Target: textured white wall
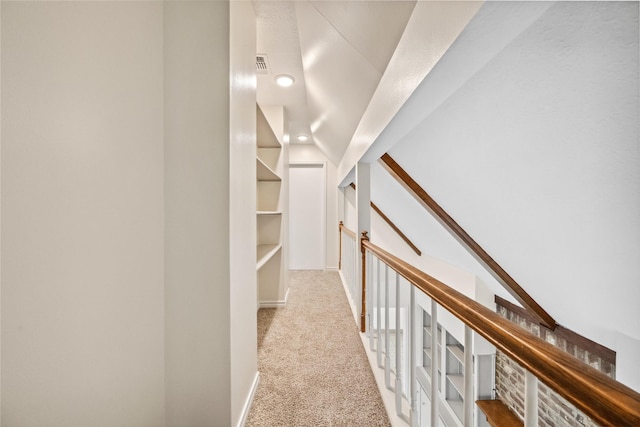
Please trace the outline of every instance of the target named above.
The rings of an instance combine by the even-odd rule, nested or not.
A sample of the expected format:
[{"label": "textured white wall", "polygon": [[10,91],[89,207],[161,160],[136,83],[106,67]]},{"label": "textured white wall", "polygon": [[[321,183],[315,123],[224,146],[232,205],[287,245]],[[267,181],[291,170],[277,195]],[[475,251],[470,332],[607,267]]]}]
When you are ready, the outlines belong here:
[{"label": "textured white wall", "polygon": [[162,4],[157,2],[113,3],[53,2],[2,2],[2,421],[5,426],[112,426],[116,425],[163,426],[164,385],[163,182],[163,67]]},{"label": "textured white wall", "polygon": [[[618,351],[618,379],[640,390],[640,375],[637,370],[640,323],[636,305],[640,298],[640,240],[640,163],[638,139],[638,2],[559,2],[540,12],[538,19],[514,32],[512,38],[500,41],[504,46],[472,75],[448,89],[449,93],[390,153],[559,323]],[[422,88],[447,86],[448,77],[479,49],[473,43],[490,33],[489,29],[518,24],[507,19],[537,7],[531,3],[487,3],[425,82]],[[457,265],[467,263],[450,245],[424,246],[433,254]],[[432,99],[427,89],[416,95],[428,106]],[[417,237],[417,243],[427,245],[430,241]]]},{"label": "textured white wall", "polygon": [[289,146],[289,163],[302,162],[326,162],[326,249],[325,260],[327,269],[337,269],[338,261],[338,191],[336,179],[336,168],[316,146],[312,145],[305,145],[293,144]]}]

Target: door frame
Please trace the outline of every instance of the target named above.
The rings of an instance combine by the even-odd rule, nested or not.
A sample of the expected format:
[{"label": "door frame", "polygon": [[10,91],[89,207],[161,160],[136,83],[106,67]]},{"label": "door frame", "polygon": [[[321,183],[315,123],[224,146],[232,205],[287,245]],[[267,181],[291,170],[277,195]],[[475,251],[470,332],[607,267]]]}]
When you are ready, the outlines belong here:
[{"label": "door frame", "polygon": [[[327,214],[327,161],[295,161],[289,163],[289,169],[294,168],[305,168],[320,167],[322,170],[322,179],[323,183],[322,188],[322,209],[321,213],[322,229],[322,254],[321,259],[322,271],[327,271],[326,258],[327,249],[326,245],[327,237],[327,226],[326,222]],[[288,205],[289,217],[291,214],[291,186],[290,173],[289,176],[289,207]],[[290,222],[288,222],[289,233],[289,240],[288,245],[291,250],[290,238],[291,240],[291,231]]]}]

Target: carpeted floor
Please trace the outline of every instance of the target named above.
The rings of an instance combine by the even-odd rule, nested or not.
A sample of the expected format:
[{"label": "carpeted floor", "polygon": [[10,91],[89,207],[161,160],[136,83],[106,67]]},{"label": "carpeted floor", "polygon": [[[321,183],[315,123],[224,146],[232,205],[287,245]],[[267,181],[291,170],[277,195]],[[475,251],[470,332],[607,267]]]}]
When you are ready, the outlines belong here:
[{"label": "carpeted floor", "polygon": [[278,309],[260,309],[258,313],[258,367],[260,374],[260,382],[246,423],[247,427],[268,426],[293,426],[297,427],[314,426],[391,426],[373,376],[338,274],[334,272],[308,271],[292,271],[290,278],[290,293],[286,307]]}]

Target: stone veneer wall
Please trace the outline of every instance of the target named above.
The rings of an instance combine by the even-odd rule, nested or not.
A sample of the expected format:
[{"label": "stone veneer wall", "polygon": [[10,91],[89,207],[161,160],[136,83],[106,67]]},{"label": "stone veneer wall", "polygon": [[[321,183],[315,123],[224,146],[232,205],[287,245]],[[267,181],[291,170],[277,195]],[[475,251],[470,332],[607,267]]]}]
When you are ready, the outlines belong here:
[{"label": "stone veneer wall", "polygon": [[[560,326],[554,332],[542,326],[523,309],[510,303],[496,296],[497,311],[499,315],[517,324],[528,331],[551,343],[577,358],[615,379],[615,352]],[[538,382],[538,420],[540,426],[550,427],[571,426],[569,427],[598,426],[595,422],[541,382]],[[501,352],[496,351],[496,397],[502,401],[515,413],[524,420],[524,386],[525,370]]]}]

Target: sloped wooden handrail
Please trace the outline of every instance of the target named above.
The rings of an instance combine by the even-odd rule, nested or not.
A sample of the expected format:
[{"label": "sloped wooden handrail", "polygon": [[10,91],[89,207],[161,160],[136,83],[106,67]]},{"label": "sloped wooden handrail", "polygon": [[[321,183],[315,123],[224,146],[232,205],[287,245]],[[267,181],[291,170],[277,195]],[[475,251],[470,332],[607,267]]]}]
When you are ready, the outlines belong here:
[{"label": "sloped wooden handrail", "polygon": [[445,226],[453,233],[494,273],[505,288],[514,298],[544,325],[552,330],[556,328],[557,324],[553,317],[544,310],[477,242],[474,241],[469,235],[432,197],[388,154],[384,154],[380,159],[386,170],[426,208],[440,219]]},{"label": "sloped wooden handrail", "polygon": [[339,231],[340,231],[348,235],[354,239],[356,239],[357,238],[356,233],[345,226],[342,221],[340,221],[339,226]]},{"label": "sloped wooden handrail", "polygon": [[640,394],[525,330],[475,301],[382,249],[366,239],[361,239],[361,250],[370,252],[460,320],[486,339],[501,351],[570,402],[577,408],[597,422],[607,426],[640,426]]},{"label": "sloped wooden handrail", "polygon": [[[362,257],[361,267],[362,265],[361,296],[361,303],[360,326],[360,331],[365,333],[366,327],[365,323],[366,313],[366,264],[364,248],[360,245],[359,245]],[[350,236],[355,240],[357,239],[355,232],[344,226],[343,221],[339,221],[339,271],[342,267],[342,232]],[[364,232],[362,239],[369,239]]]},{"label": "sloped wooden handrail", "polygon": [[354,240],[356,239],[356,235],[355,233],[344,226],[343,221],[339,221],[339,264],[338,269],[341,270],[342,268],[342,232],[343,232],[351,236]]},{"label": "sloped wooden handrail", "polygon": [[[372,200],[370,203],[371,208],[384,220],[413,251],[419,256],[421,256],[421,252],[413,242],[392,222]],[[356,186],[353,182],[349,185],[355,190]]]}]

